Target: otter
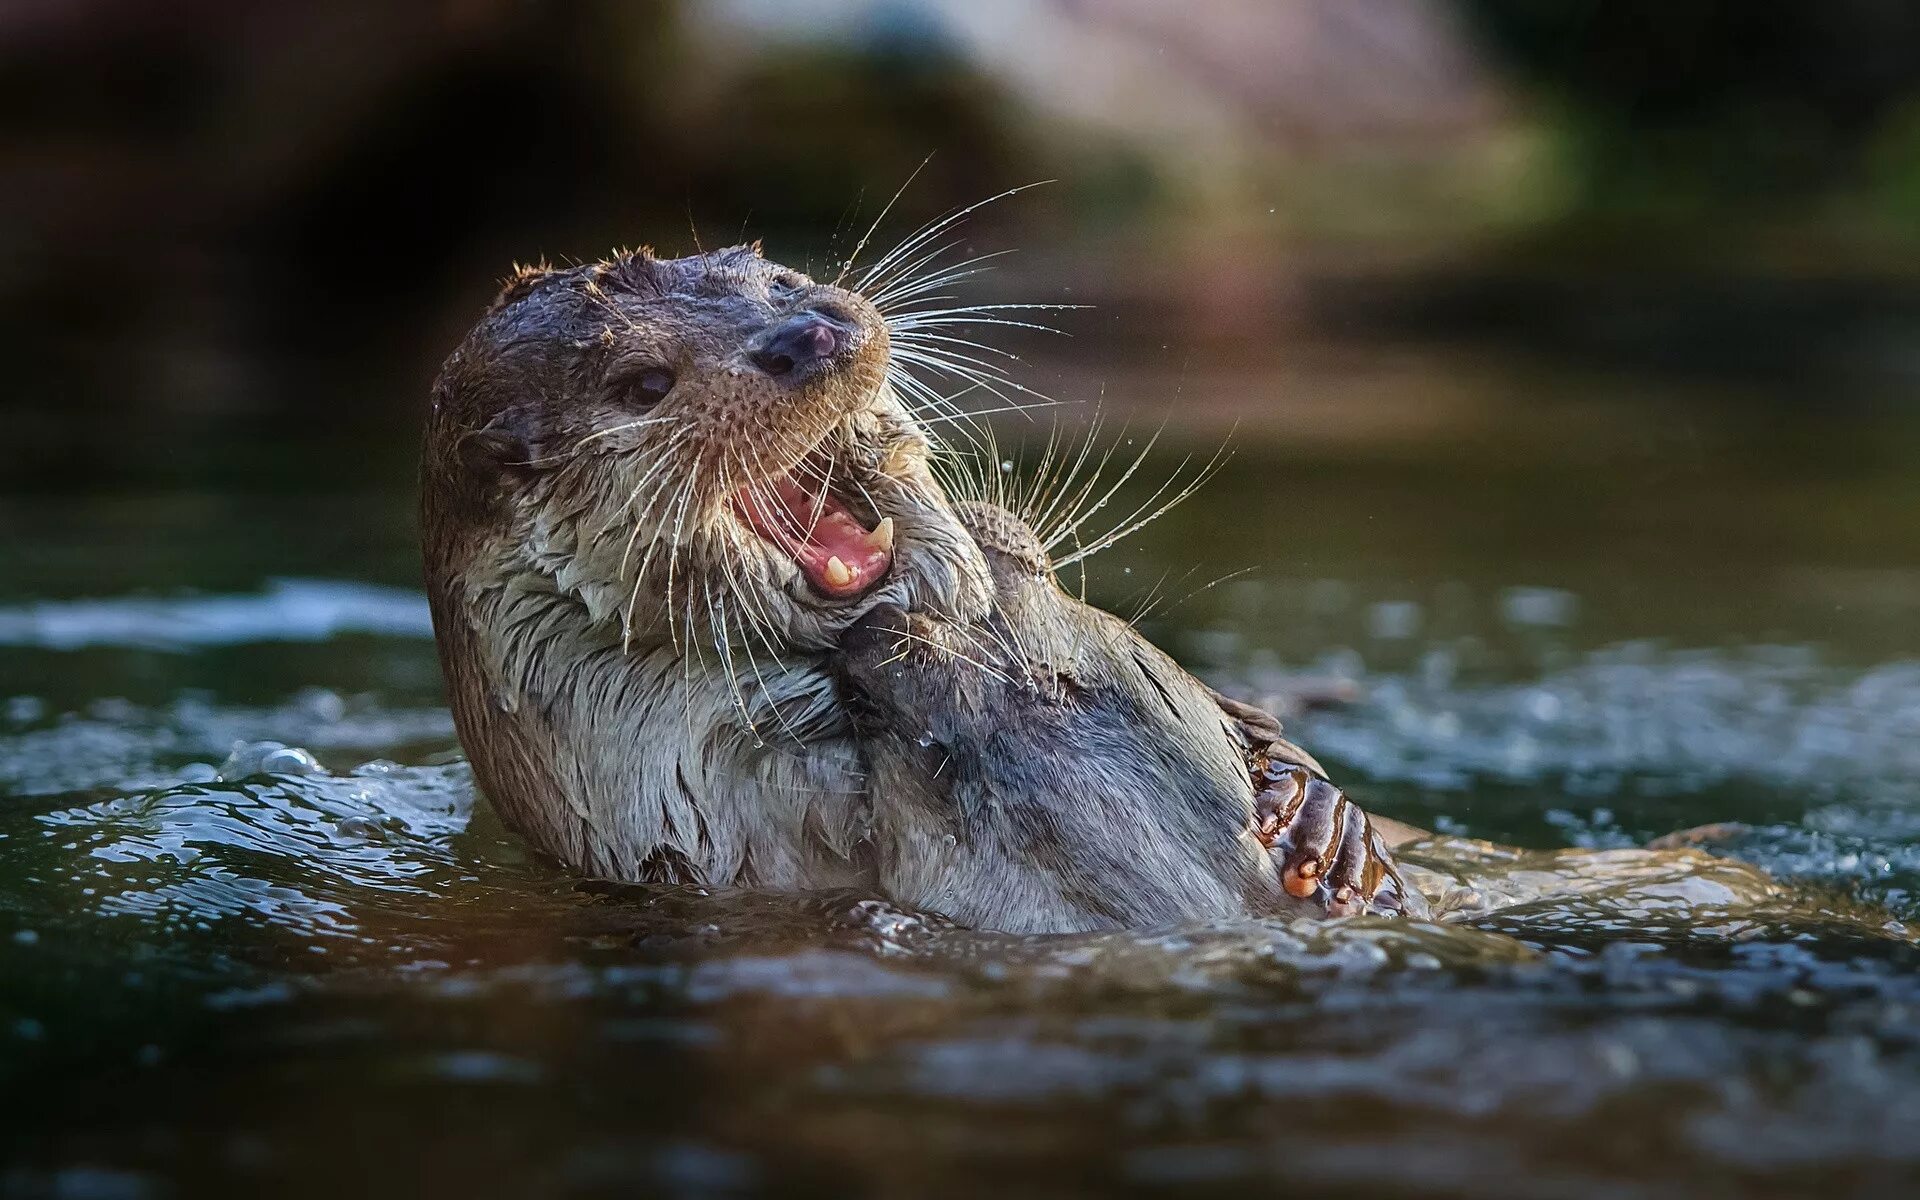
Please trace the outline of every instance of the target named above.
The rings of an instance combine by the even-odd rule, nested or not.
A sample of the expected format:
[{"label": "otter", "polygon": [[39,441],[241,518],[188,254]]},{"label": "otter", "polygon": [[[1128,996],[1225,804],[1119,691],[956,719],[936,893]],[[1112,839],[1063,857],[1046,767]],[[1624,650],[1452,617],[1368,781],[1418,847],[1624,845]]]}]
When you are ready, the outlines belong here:
[{"label": "otter", "polygon": [[894,387],[888,322],[868,298],[768,261],[754,245],[672,260],[642,250],[571,268],[521,268],[446,362],[433,386],[421,471],[425,579],[453,715],[480,788],[515,831],[574,870],[617,880],[794,889],[859,885],[866,876],[867,784],[824,658],[842,631],[874,604],[890,603],[966,622],[983,616],[992,591],[984,561],[929,470],[929,439]]},{"label": "otter", "polygon": [[1426,900],[1396,870],[1388,842],[1416,832],[1372,819],[1349,801],[1308,753],[1286,740],[1275,717],[1206,688],[1121,620],[1070,596],[1059,586],[1042,543],[1019,517],[990,503],[963,502],[960,517],[984,552],[994,583],[994,604],[986,618],[962,623],[885,602],[850,628],[834,664],[868,763],[879,885],[895,901],[939,912],[965,925],[1011,932],[1077,932],[1212,917],[1270,914],[1427,914]]},{"label": "otter", "polygon": [[421,471],[425,577],[453,715],[479,785],[505,821],[537,848],[578,872],[616,880],[780,889],[873,888],[975,925],[1055,931],[1260,912],[1416,914],[1454,880],[1391,857],[1418,832],[1359,812],[1268,714],[1214,694],[1119,621],[1067,597],[1029,530],[1004,510],[954,504],[933,478],[934,444],[901,396],[922,391],[894,374],[893,349],[914,337],[907,315],[893,326],[872,299],[770,262],[750,245],[674,260],[639,251],[569,268],[520,269],[445,364],[433,387]]},{"label": "otter", "polygon": [[[956,508],[933,477],[931,439],[904,401],[890,357],[914,335],[860,293],[808,278],[745,246],[674,260],[640,251],[566,269],[520,269],[445,363],[433,387],[421,476],[425,576],[452,712],[478,784],[509,827],[574,871],[619,881],[792,890],[872,886],[986,925],[1049,930],[1294,907],[1320,912],[1391,911],[1404,893],[1374,829],[1266,715],[1216,697],[1112,617],[1069,605],[1009,515]],[[1103,812],[1106,836],[1043,845],[999,840],[997,869],[981,853],[943,880],[956,861],[901,852],[925,833],[933,789],[899,770],[910,748],[855,730],[844,682],[873,659],[842,636],[875,611],[868,631],[895,627],[907,612],[955,637],[993,636],[1043,652],[1060,667],[1045,686],[1091,688],[1128,670],[1131,706],[1102,713],[1116,765],[1142,772]],[[1092,782],[1085,744],[1063,737],[1034,762],[987,762],[993,770],[1058,771]],[[1056,868],[1042,854],[1079,855],[1074,894],[984,893]],[[969,719],[991,723],[1031,709],[1027,693],[972,692]]]}]

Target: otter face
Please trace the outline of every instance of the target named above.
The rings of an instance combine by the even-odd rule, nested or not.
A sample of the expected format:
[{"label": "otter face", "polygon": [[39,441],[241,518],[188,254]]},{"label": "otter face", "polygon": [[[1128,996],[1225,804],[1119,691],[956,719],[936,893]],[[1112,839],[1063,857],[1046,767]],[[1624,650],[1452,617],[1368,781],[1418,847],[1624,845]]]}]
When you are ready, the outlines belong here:
[{"label": "otter face", "polygon": [[887,382],[890,342],[886,321],[867,299],[763,259],[755,248],[737,247],[698,257],[661,261],[644,252],[567,270],[523,270],[447,363],[437,385],[426,445],[425,512],[430,563],[441,558],[472,587],[533,576],[582,601],[595,622],[616,626],[626,642],[672,640],[745,653],[755,647],[820,649],[871,604],[888,600],[942,613],[983,608],[988,587],[982,562],[927,469],[927,439]]}]

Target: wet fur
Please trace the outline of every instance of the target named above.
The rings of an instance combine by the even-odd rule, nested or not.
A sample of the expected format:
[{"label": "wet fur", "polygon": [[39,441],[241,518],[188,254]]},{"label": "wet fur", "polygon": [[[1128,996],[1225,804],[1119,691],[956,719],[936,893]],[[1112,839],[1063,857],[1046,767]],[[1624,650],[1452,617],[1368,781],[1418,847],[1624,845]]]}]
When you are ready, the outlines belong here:
[{"label": "wet fur", "polygon": [[[985,620],[966,625],[892,608],[877,609],[847,634],[840,663],[848,704],[868,757],[880,886],[895,901],[940,912],[966,925],[1017,932],[1066,932],[1311,909],[1281,892],[1272,858],[1253,834],[1254,795],[1248,772],[1249,748],[1278,738],[1278,724],[1261,711],[1223,700],[1117,618],[1069,596],[1060,588],[1039,542],[1023,522],[993,505],[968,503],[961,514],[985,551],[995,584],[996,606]],[[1311,758],[1295,750],[1293,759],[1317,770]]]},{"label": "wet fur", "polygon": [[[456,725],[481,787],[511,827],[576,870],[612,878],[791,888],[840,885],[864,879],[865,783],[822,657],[842,630],[875,603],[890,602],[960,617],[984,612],[989,586],[983,562],[927,469],[927,440],[888,382],[888,328],[861,296],[809,280],[742,247],[689,259],[659,261],[644,251],[573,269],[523,268],[448,361],[435,385],[423,456],[422,511],[427,585]],[[740,487],[764,485],[817,452],[857,477],[874,510],[897,521],[894,568],[881,588],[849,604],[815,596],[792,562],[746,528],[727,507]],[[792,311],[826,303],[858,327],[848,360],[797,386],[755,372],[744,356],[753,339]],[[651,409],[632,403],[635,377],[662,365],[676,372],[675,390]]]}]

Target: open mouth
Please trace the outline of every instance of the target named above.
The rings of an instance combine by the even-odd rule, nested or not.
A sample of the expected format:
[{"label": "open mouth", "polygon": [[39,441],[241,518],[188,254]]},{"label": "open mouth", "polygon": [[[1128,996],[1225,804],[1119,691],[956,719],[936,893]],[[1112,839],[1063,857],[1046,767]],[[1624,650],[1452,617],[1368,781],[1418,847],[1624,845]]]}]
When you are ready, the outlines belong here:
[{"label": "open mouth", "polygon": [[869,524],[829,487],[814,492],[788,474],[769,486],[743,489],[732,499],[736,512],[761,537],[790,555],[814,589],[828,598],[843,599],[863,594],[885,577],[892,560],[894,524],[891,516]]}]

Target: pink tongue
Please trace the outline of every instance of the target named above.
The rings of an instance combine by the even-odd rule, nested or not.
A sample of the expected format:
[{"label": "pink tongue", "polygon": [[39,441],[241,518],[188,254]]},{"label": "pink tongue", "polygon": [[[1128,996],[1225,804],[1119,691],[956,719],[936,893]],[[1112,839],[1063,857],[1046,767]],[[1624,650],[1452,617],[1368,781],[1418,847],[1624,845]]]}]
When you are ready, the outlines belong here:
[{"label": "pink tongue", "polygon": [[891,551],[874,546],[869,532],[838,499],[829,494],[823,500],[787,478],[778,483],[771,498],[779,506],[769,511],[757,496],[742,491],[735,506],[759,535],[790,553],[811,584],[822,594],[837,598],[855,596],[869,589],[883,577],[891,562]]}]

